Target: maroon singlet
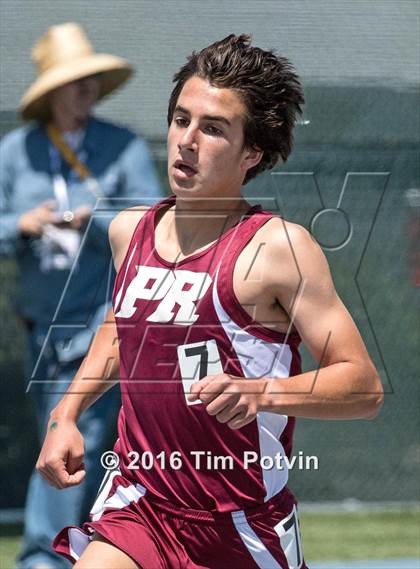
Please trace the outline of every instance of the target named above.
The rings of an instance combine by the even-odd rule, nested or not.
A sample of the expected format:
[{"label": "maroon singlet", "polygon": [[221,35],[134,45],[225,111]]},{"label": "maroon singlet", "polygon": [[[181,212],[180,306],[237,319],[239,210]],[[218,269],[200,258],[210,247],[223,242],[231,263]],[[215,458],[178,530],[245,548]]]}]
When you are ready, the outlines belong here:
[{"label": "maroon singlet", "polygon": [[[286,378],[300,373],[299,336],[295,333],[288,336],[274,331],[254,321],[238,302],[233,289],[233,269],[238,256],[256,233],[274,215],[255,206],[233,227],[227,230],[218,240],[201,251],[175,263],[163,259],[156,250],[154,238],[157,211],[174,205],[176,197],[170,196],[145,213],[135,229],[125,258],[118,272],[113,293],[113,304],[120,345],[120,375],[122,403],[118,424],[119,438],[114,449],[119,456],[121,473],[141,494],[144,490],[150,498],[180,506],[217,512],[227,512],[255,507],[268,501],[286,486],[288,469],[262,468],[259,459],[279,454],[290,456],[295,418],[261,411],[253,422],[238,430],[233,430],[207,413],[204,403],[191,404],[185,399],[191,383],[204,376],[223,372],[244,378],[271,377]],[[252,451],[258,454],[258,460],[254,461]],[[250,458],[245,469],[244,457]]]}]

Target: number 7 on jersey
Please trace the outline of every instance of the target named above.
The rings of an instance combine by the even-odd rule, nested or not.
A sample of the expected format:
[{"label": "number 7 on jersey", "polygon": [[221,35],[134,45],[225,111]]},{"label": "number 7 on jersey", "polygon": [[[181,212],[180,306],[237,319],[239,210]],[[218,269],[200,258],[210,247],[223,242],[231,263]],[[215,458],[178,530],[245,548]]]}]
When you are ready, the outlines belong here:
[{"label": "number 7 on jersey", "polygon": [[198,381],[207,375],[215,375],[223,373],[223,370],[216,341],[214,339],[210,340],[178,346],[177,350],[178,358],[182,380],[184,393],[187,405],[201,404],[200,400],[189,402],[186,397],[190,392],[192,384]]}]

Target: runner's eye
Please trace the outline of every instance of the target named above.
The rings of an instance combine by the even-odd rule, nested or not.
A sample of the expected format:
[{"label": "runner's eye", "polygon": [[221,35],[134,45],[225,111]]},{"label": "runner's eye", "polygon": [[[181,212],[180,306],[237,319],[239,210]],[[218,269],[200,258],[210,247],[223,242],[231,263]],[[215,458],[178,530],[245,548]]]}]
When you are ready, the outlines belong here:
[{"label": "runner's eye", "polygon": [[178,117],[174,119],[174,122],[179,126],[187,126],[188,122],[189,121],[185,118],[181,117]]},{"label": "runner's eye", "polygon": [[219,129],[212,125],[208,125],[205,127],[205,131],[211,135],[214,136],[222,136],[223,134],[223,132]]}]

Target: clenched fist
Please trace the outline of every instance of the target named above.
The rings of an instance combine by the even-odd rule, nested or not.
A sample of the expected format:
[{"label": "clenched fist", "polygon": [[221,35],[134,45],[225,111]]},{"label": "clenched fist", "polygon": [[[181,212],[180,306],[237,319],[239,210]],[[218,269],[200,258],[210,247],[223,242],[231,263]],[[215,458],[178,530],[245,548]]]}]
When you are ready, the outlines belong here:
[{"label": "clenched fist", "polygon": [[74,421],[63,418],[49,421],[47,434],[38,459],[36,464],[36,468],[44,479],[51,485],[58,489],[62,489],[80,484],[85,477],[86,473],[83,461],[84,455],[84,443],[83,438]]},{"label": "clenched fist", "polygon": [[216,417],[217,420],[222,423],[227,423],[230,428],[235,429],[239,429],[253,421],[256,417],[257,413],[262,410],[262,402],[268,383],[266,379],[251,379],[239,378],[226,374],[218,374],[220,375],[207,376],[192,385],[190,393],[187,397],[190,402],[199,399],[206,405],[206,409],[209,414]]}]

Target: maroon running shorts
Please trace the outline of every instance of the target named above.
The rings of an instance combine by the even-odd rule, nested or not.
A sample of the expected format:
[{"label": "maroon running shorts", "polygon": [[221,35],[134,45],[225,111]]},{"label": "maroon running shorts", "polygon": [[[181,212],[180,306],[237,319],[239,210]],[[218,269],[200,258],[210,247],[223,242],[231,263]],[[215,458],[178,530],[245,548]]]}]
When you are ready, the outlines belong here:
[{"label": "maroon running shorts", "polygon": [[96,532],[127,554],[143,569],[307,569],[303,559],[295,499],[287,487],[263,505],[253,509],[222,514],[199,510],[183,509],[151,497],[141,485],[134,485],[125,479],[117,472],[99,494],[91,513],[92,521],[85,523],[82,529],[75,527],[64,528],[54,540],[53,549],[73,562],[77,561]]}]

